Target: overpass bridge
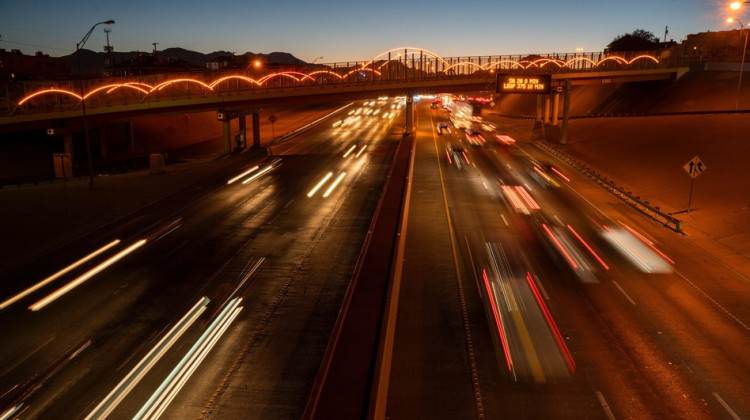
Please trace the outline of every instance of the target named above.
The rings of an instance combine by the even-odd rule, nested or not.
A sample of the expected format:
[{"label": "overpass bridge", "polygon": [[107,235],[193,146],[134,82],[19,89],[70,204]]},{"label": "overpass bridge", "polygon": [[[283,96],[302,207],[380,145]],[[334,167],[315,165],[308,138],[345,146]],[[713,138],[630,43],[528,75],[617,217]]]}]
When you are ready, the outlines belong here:
[{"label": "overpass bridge", "polygon": [[[116,122],[127,123],[140,116],[216,111],[218,120],[223,121],[225,152],[232,149],[230,126],[231,119],[239,119],[238,147],[244,147],[246,135],[246,115],[252,115],[253,129],[253,144],[259,145],[259,116],[261,108],[279,105],[357,100],[383,96],[408,96],[431,93],[486,92],[494,94],[503,92],[500,79],[504,75],[546,75],[545,95],[538,95],[537,119],[557,125],[560,93],[566,98],[571,85],[587,83],[609,83],[676,78],[684,71],[686,62],[648,52],[613,55],[598,53],[553,54],[518,56],[441,57],[427,50],[416,48],[395,48],[366,61],[299,66],[268,73],[250,67],[242,72],[200,72],[48,82],[25,82],[6,85],[0,104],[0,133],[36,129],[47,129],[50,134],[62,136],[66,144],[72,141],[72,133],[84,131],[87,121],[94,127]],[[407,101],[407,134],[410,130],[411,101]],[[563,111],[563,128],[567,119]]]}]

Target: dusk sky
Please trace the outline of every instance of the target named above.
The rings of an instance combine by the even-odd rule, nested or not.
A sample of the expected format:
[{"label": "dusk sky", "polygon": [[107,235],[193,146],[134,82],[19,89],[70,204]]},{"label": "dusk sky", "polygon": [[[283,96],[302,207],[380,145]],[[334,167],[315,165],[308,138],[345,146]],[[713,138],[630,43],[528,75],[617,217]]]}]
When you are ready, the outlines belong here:
[{"label": "dusk sky", "polygon": [[[405,46],[423,48],[445,57],[452,56],[574,52],[578,47],[588,51],[601,51],[615,36],[643,28],[663,39],[665,26],[669,27],[669,38],[679,42],[691,33],[735,29],[724,20],[732,14],[743,21],[750,20],[750,4],[738,13],[729,12],[728,1],[708,0],[595,0],[570,1],[548,0],[524,1],[393,1],[389,0],[342,2],[328,0],[308,1],[240,1],[236,0],[208,1],[186,0],[182,1],[106,0],[98,1],[0,0],[0,49],[19,49],[28,54],[41,51],[52,56],[68,55],[93,24],[110,19],[117,21],[111,28],[110,41],[117,51],[152,51],[152,42],[158,42],[158,49],[178,47],[205,53],[222,50],[241,54],[246,52],[267,53],[277,51],[288,52],[309,63],[319,57],[318,62],[367,60],[388,49]],[[96,29],[84,48],[100,52],[107,41],[101,25]]]}]

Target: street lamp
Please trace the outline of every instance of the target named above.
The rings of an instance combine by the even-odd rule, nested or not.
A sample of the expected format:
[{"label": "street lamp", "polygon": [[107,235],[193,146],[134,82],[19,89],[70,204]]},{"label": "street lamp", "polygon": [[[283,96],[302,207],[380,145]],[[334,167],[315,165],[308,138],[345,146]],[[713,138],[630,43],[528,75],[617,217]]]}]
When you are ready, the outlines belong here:
[{"label": "street lamp", "polygon": [[80,83],[81,104],[82,110],[83,128],[84,132],[85,144],[87,155],[89,178],[90,176],[89,184],[89,188],[93,188],[94,182],[93,168],[90,143],[89,135],[87,126],[85,102],[85,96],[82,72],[81,68],[80,51],[83,47],[95,28],[96,27],[103,24],[108,25],[114,24],[115,20],[108,20],[106,21],[100,22],[93,25],[80,42],[76,44],[76,53]]},{"label": "street lamp", "polygon": [[[747,47],[748,39],[748,35],[750,35],[742,23],[739,19],[732,18],[728,18],[727,22],[731,23],[736,20],[740,26],[740,32],[741,36],[744,32],[745,38],[744,45],[742,54],[741,65],[739,73],[738,81],[738,85],[736,97],[735,110],[736,112],[738,109],[738,103],[739,99],[743,73],[744,73],[744,65]],[[735,4],[740,4],[736,2],[732,4],[733,9]]]}]

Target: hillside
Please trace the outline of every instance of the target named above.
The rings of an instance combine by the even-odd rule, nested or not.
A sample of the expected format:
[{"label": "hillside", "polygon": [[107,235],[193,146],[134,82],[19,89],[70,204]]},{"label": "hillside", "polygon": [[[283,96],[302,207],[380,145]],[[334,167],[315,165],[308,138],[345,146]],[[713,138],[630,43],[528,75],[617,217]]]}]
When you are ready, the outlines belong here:
[{"label": "hillside", "polygon": [[[114,64],[131,61],[140,55],[151,55],[152,52],[133,51],[129,52],[114,52],[110,54],[83,49],[80,52],[61,57],[67,59],[72,73],[77,74],[78,70],[77,54],[80,54],[81,62],[81,73],[89,75],[101,75],[105,68],[106,59],[110,58]],[[218,51],[206,54],[181,48],[169,48],[157,51],[159,61],[179,61],[197,69],[205,69],[207,62],[214,61],[220,57],[233,57],[232,52]],[[289,53],[284,52],[258,53],[247,52],[243,54],[233,56],[238,58],[253,59],[258,58],[270,65],[302,65],[306,63]]]}]

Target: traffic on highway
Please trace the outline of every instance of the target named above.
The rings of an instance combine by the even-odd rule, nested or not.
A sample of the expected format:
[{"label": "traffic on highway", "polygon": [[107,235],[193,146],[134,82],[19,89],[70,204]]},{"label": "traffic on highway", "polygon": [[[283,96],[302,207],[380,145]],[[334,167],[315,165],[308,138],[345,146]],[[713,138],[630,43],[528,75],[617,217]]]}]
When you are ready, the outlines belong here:
[{"label": "traffic on highway", "polygon": [[[432,193],[421,196],[423,205],[412,202],[403,275],[416,283],[402,289],[389,397],[389,416],[404,419],[423,413],[438,417],[447,410],[459,417],[496,418],[738,418],[750,408],[739,390],[750,372],[737,343],[748,344],[747,329],[734,313],[716,301],[709,291],[715,287],[705,265],[695,263],[700,251],[682,244],[682,237],[632,210],[626,203],[613,198],[582,174],[521,136],[529,123],[498,118],[474,110],[467,118],[468,105],[447,104],[439,97],[417,106],[417,138],[414,185],[421,194],[420,185],[435,185]],[[435,387],[432,394],[408,395],[417,384],[441,382],[440,378],[462,387]],[[428,280],[415,279],[416,272],[435,266]],[[433,262],[437,255],[419,256],[427,249],[441,253],[443,261]],[[715,266],[724,279],[734,276],[725,267]],[[416,319],[453,320],[437,326]],[[418,310],[408,302],[428,301]],[[463,109],[461,116],[453,115],[454,109]],[[452,345],[453,353],[442,349]]]},{"label": "traffic on highway", "polygon": [[[226,165],[205,174],[203,179],[104,228],[84,235],[68,246],[14,272],[15,281],[4,283],[0,305],[0,321],[6,342],[0,351],[0,418],[193,418],[205,409],[223,418],[248,408],[221,405],[216,392],[228,400],[247,400],[252,409],[262,413],[275,403],[232,395],[237,392],[251,394],[282,377],[288,378],[282,386],[294,397],[278,411],[299,418],[361,248],[400,135],[393,132],[395,123],[403,119],[404,99],[384,98],[350,104],[309,130],[274,148],[272,157],[259,153],[234,154]],[[227,377],[246,386],[235,387]]]},{"label": "traffic on highway", "polygon": [[[443,95],[416,99],[408,201],[400,234],[404,241],[399,285],[392,343],[377,350],[391,358],[385,411],[388,418],[565,418],[588,419],[649,418],[744,418],[750,411],[745,389],[750,379],[749,334],[738,275],[677,234],[636,211],[530,140],[530,123],[498,117],[472,99]],[[382,97],[348,104],[308,130],[259,152],[235,153],[177,191],[106,226],[82,233],[76,240],[14,271],[0,293],[0,323],[7,344],[0,348],[0,420],[23,418],[302,418],[314,385],[404,131],[406,99]]]}]

